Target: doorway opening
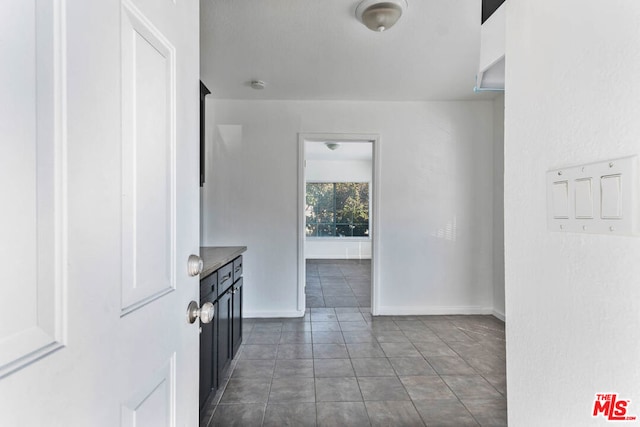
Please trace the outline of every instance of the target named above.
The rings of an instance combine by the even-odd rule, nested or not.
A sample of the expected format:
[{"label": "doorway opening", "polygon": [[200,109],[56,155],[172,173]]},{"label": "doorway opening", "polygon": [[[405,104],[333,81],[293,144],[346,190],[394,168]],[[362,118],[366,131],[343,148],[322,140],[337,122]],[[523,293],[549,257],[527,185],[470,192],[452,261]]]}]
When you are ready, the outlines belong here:
[{"label": "doorway opening", "polygon": [[339,307],[367,310],[377,315],[377,238],[379,233],[378,224],[378,168],[379,135],[363,134],[299,134],[298,272],[298,310],[303,313],[306,308]]}]

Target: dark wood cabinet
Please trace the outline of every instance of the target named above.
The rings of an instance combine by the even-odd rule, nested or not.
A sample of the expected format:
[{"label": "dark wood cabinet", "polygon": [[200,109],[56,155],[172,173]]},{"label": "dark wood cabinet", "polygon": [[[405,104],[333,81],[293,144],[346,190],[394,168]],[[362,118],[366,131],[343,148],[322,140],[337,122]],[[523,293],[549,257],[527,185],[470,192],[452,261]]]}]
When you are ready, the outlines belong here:
[{"label": "dark wood cabinet", "polygon": [[201,325],[200,340],[200,394],[200,408],[204,405],[211,392],[212,388],[215,388],[214,381],[214,361],[212,355],[215,354],[213,347],[214,339],[214,322]]},{"label": "dark wood cabinet", "polygon": [[200,407],[202,407],[207,399],[212,388],[212,360],[210,356],[212,353],[212,332],[213,328],[203,328],[200,337],[200,393],[199,391],[200,399]]},{"label": "dark wood cabinet", "polygon": [[[200,321],[200,376],[200,408],[206,403],[212,389],[216,388],[217,374],[216,370],[217,364],[215,359],[217,354],[216,349],[217,340],[216,321],[215,317],[211,322],[205,324]],[[200,282],[200,306],[208,302],[214,303],[214,309],[216,309],[217,289],[217,273],[213,273]]]},{"label": "dark wood cabinet", "polygon": [[229,367],[233,358],[237,352],[242,341],[242,318],[243,296],[242,255],[233,261],[226,264],[200,281],[201,305],[208,301],[214,303],[215,311],[214,320],[208,324],[201,324],[200,345],[200,407],[202,408],[220,385],[219,380],[225,376],[225,372]]},{"label": "dark wood cabinet", "polygon": [[481,23],[484,23],[506,0],[482,0],[481,15]]},{"label": "dark wood cabinet", "polygon": [[234,283],[240,278],[241,278],[243,270],[243,258],[244,257],[240,256],[234,260],[232,264],[233,266],[233,279]]},{"label": "dark wood cabinet", "polygon": [[211,93],[209,89],[200,80],[200,187],[202,187],[205,181],[206,164],[205,159],[206,152],[205,147],[205,134],[206,124],[205,103],[205,99],[207,95]]},{"label": "dark wood cabinet", "polygon": [[226,293],[229,288],[233,283],[233,263],[229,263],[217,270],[219,283],[218,286],[218,297],[220,297],[225,293]]},{"label": "dark wood cabinet", "polygon": [[228,367],[232,358],[232,304],[231,291],[229,290],[218,298],[218,314],[217,318],[218,326],[218,356],[217,363],[219,378],[222,378],[224,372]]},{"label": "dark wood cabinet", "polygon": [[232,298],[233,315],[232,328],[232,340],[233,356],[236,354],[242,341],[242,304],[243,280],[241,276],[233,285]]}]

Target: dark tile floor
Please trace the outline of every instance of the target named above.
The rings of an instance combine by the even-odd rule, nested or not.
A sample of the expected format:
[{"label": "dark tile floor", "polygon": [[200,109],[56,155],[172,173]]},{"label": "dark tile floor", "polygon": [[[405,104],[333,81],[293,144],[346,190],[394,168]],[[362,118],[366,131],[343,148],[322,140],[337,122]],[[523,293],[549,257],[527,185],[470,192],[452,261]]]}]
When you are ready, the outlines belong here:
[{"label": "dark tile floor", "polygon": [[310,308],[331,307],[369,307],[371,303],[371,260],[306,260],[306,306]]},{"label": "dark tile floor", "polygon": [[[202,418],[201,426],[420,426],[506,426],[506,388],[504,323],[492,316],[422,316],[372,317],[367,303],[370,299],[369,278],[370,263],[366,262],[334,262],[322,261],[309,263],[307,291],[320,288],[320,292],[308,293],[315,303],[323,306],[309,308],[303,319],[244,319],[244,341],[226,379]],[[340,302],[354,306],[340,306]]]}]

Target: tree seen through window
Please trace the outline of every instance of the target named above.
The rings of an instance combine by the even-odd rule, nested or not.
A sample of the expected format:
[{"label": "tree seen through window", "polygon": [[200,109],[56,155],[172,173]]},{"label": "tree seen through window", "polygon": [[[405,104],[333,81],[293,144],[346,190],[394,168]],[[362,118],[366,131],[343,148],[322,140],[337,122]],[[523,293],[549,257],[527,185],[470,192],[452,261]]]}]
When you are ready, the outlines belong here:
[{"label": "tree seen through window", "polygon": [[306,187],[306,236],[311,237],[369,237],[369,183],[317,183],[307,182]]}]

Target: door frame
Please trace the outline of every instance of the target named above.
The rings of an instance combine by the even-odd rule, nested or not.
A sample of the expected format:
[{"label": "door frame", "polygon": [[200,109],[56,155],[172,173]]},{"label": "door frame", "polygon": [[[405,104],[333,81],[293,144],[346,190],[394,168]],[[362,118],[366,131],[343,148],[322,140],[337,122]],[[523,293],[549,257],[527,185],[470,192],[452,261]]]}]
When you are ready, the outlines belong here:
[{"label": "door frame", "polygon": [[368,133],[359,134],[347,133],[298,133],[298,202],[297,207],[298,229],[298,284],[297,309],[303,316],[306,309],[306,295],[305,291],[306,281],[305,238],[305,209],[306,205],[305,168],[305,141],[320,142],[333,141],[361,143],[368,142],[372,143],[372,162],[371,193],[373,200],[370,204],[372,219],[370,223],[371,235],[371,315],[378,315],[379,309],[379,258],[380,246],[379,242],[380,230],[379,210],[380,202],[380,135]]}]

